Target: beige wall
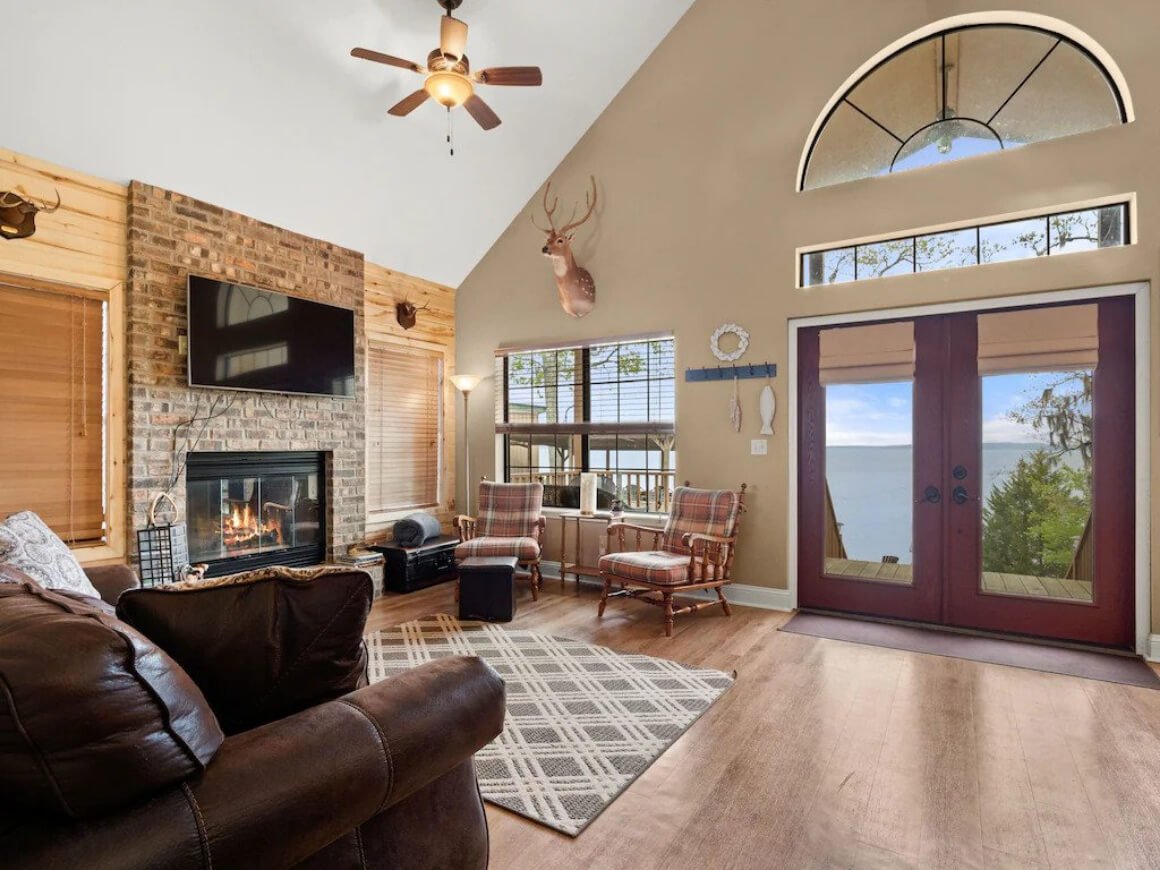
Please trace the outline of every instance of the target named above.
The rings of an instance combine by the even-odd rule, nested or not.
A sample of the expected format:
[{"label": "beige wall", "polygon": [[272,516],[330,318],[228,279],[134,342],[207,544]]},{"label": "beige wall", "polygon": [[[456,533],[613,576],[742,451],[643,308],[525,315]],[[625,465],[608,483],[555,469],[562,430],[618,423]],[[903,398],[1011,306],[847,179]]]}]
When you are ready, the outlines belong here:
[{"label": "beige wall", "polygon": [[[1131,124],[940,167],[798,193],[794,182],[804,141],[819,112],[836,89],[869,57],[912,30],[949,16],[995,7],[973,0],[822,0],[795,4],[748,0],[699,0],[553,174],[563,198],[582,197],[587,174],[598,176],[602,198],[597,221],[579,231],[578,258],[596,277],[599,305],[581,322],[561,312],[548,265],[539,254],[542,238],[522,211],[459,290],[457,306],[459,370],[490,373],[493,349],[501,344],[607,336],[671,328],[677,336],[678,369],[713,364],[707,337],[720,322],[737,321],[751,332],[747,361],[774,361],[782,368],[775,387],[781,408],[769,456],[750,457],[759,381],[742,382],[748,423],[739,435],[728,427],[728,390],[718,385],[677,383],[679,475],[702,485],[751,484],[751,509],[736,571],[739,583],[785,588],[788,449],[786,433],[788,319],[793,317],[989,297],[1143,280],[1157,284],[1160,231],[1154,217],[1160,190],[1160,117],[1156,111],[1160,62],[1153,40],[1160,18],[1153,0],[1119,0],[1112,6],[1082,0],[1023,0],[1020,9],[1067,20],[1102,44],[1120,66],[1132,91],[1138,120]],[[1138,246],[804,291],[795,289],[795,248],[1134,192],[1138,197]],[[495,474],[490,380],[472,403],[469,435],[475,470]],[[1156,431],[1157,402],[1147,412]],[[1160,470],[1160,453],[1153,446],[1153,467]]]}]

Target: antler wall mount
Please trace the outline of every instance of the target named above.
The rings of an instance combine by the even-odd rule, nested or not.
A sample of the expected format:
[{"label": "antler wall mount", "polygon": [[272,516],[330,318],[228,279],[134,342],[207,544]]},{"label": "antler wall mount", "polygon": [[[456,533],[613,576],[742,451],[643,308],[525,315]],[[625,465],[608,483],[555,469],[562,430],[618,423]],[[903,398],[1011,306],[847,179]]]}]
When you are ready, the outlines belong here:
[{"label": "antler wall mount", "polygon": [[0,237],[8,240],[32,237],[36,230],[35,219],[37,214],[42,212],[48,214],[55,212],[61,206],[61,199],[58,191],[54,191],[57,199],[55,205],[49,206],[46,201],[33,199],[22,192],[10,191],[0,191]]},{"label": "antler wall mount", "polygon": [[589,271],[577,264],[572,250],[573,230],[588,221],[594,213],[597,202],[597,185],[594,177],[590,177],[591,191],[586,194],[586,213],[578,220],[574,220],[578,208],[574,207],[570,220],[558,230],[554,223],[554,216],[559,204],[558,197],[554,198],[550,207],[548,202],[551,188],[551,179],[546,185],[543,198],[543,207],[548,223],[546,228],[536,223],[535,214],[531,215],[532,224],[545,234],[545,243],[542,248],[542,254],[551,260],[560,302],[565,312],[576,318],[584,317],[595,307],[596,295],[595,281]]},{"label": "antler wall mount", "polygon": [[427,310],[429,307],[429,303],[425,304],[421,307],[417,307],[414,303],[408,300],[404,300],[396,303],[396,318],[398,323],[404,330],[408,330],[414,327],[417,322],[417,313],[422,310]]}]

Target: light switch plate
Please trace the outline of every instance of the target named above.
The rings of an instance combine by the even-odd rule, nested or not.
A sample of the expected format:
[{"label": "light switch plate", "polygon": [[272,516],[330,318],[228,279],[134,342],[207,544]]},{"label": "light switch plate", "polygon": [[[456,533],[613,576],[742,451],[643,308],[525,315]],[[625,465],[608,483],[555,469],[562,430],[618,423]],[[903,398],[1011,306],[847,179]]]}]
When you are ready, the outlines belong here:
[{"label": "light switch plate", "polygon": [[767,455],[768,451],[768,443],[766,439],[751,439],[751,455]]}]

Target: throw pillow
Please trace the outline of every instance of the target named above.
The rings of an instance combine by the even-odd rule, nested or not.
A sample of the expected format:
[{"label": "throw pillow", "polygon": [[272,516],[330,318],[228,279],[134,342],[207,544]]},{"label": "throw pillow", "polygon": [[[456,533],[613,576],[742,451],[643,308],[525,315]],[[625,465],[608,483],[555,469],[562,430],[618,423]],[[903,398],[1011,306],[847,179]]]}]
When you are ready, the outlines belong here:
[{"label": "throw pillow", "polygon": [[236,734],[347,694],[365,684],[367,658],[362,636],[373,598],[373,584],[368,573],[347,568],[300,569],[273,567],[236,575],[126,591],[117,602],[117,614],[161,646],[181,664],[205,694],[227,734]]},{"label": "throw pillow", "polygon": [[0,567],[0,649],[0,808],[20,812],[38,812],[75,819],[90,818],[138,802],[203,771],[224,739],[205,697],[179,665],[151,641],[98,606],[41,588],[33,579],[9,566]]},{"label": "throw pillow", "polygon": [[45,588],[71,591],[95,598],[101,597],[68,547],[33,511],[23,511],[11,515],[0,523],[0,564],[5,564],[24,572]]}]

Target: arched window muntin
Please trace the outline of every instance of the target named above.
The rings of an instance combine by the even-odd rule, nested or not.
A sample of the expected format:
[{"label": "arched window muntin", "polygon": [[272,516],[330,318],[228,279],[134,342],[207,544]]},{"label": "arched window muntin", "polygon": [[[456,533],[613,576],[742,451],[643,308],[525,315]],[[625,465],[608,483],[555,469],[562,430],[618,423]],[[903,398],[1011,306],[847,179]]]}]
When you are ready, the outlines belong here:
[{"label": "arched window muntin", "polygon": [[[1110,95],[1117,123],[1126,123],[1132,119],[1130,100],[1118,69],[1109,68],[1110,61],[1095,42],[1082,40],[1085,35],[1062,23],[1042,16],[1030,16],[1046,23],[1040,24],[1011,20],[978,21],[971,23],[951,24],[952,19],[917,32],[869,64],[867,68],[843,86],[814,126],[799,172],[798,190],[807,190],[891,173],[913,167],[899,167],[899,162],[907,146],[944,124],[974,125],[987,132],[994,144],[990,151],[1004,150],[1010,146],[1025,144],[1004,137],[994,126],[994,122],[1061,45],[1073,49],[1097,71]],[[952,35],[985,30],[1027,31],[1041,35],[1050,40],[1050,45],[987,118],[953,115],[947,117],[947,88],[946,39]],[[938,54],[942,80],[942,93],[936,118],[912,131],[895,132],[849,99],[866,82],[888,65],[914,49],[935,41],[939,43]],[[835,115],[843,105],[849,107],[891,138],[897,145],[886,169],[879,171],[869,171],[850,177],[810,184],[810,170],[816,150]],[[1026,144],[1054,139],[1111,125],[1098,123],[1086,128],[1029,140]],[[910,157],[922,149],[914,149],[905,156]],[[950,157],[946,162],[962,158]]]}]

